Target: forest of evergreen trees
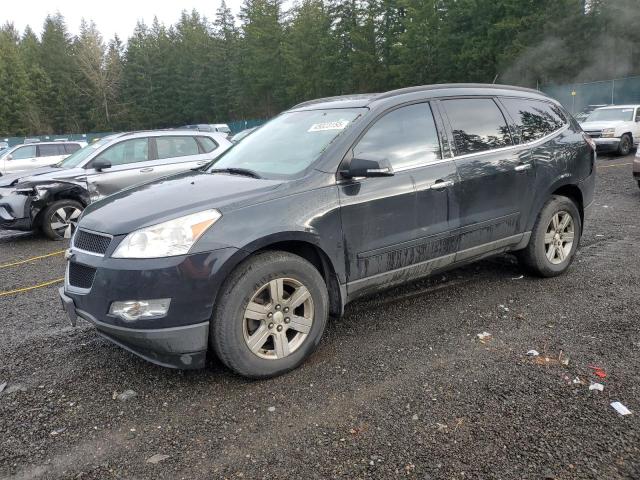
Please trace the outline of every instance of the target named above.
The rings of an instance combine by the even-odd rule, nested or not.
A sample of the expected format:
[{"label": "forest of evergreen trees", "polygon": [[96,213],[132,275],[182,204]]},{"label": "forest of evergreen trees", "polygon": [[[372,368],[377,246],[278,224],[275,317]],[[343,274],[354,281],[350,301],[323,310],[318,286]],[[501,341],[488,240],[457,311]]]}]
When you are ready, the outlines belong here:
[{"label": "forest of evergreen trees", "polygon": [[10,22],[0,28],[0,132],[2,136],[157,128],[193,123],[270,117],[296,103],[311,98],[357,92],[383,91],[409,85],[449,82],[495,82],[535,86],[540,83],[583,81],[628,75],[640,71],[640,15],[637,0],[589,0],[585,9],[585,0],[299,0],[286,10],[282,0],[245,0],[237,18],[223,1],[210,19],[195,11],[183,13],[176,25],[139,23],[128,40],[104,39],[89,18],[83,23],[77,37],[70,34],[60,13],[47,18],[38,36],[31,27],[19,33]]}]

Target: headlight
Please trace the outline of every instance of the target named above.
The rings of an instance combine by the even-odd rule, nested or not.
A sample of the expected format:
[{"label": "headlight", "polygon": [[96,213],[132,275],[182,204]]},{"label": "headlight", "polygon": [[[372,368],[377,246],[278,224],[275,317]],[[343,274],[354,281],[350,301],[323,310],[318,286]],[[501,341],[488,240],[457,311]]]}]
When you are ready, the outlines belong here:
[{"label": "headlight", "polygon": [[606,137],[611,138],[615,137],[615,128],[607,128],[602,130],[602,137]]},{"label": "headlight", "polygon": [[186,254],[200,237],[222,216],[219,211],[212,209],[178,218],[164,223],[141,229],[131,233],[124,239],[113,254],[113,258],[154,258],[176,256]]}]

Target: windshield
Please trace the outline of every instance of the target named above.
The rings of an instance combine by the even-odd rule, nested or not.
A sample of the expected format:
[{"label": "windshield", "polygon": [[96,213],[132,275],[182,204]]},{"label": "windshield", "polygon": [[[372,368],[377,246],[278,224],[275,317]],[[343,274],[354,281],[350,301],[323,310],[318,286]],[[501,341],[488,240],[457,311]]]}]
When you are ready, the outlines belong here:
[{"label": "windshield", "polygon": [[595,110],[587,117],[587,121],[632,121],[634,109],[632,108],[609,108],[605,109],[599,109]]},{"label": "windshield", "polygon": [[78,166],[98,149],[111,141],[113,137],[105,137],[84,147],[67,157],[56,165],[58,167],[70,169]]},{"label": "windshield", "polygon": [[352,122],[366,110],[360,109],[341,109],[317,110],[285,113],[272,120],[257,130],[226,152],[208,167],[212,169],[241,168],[251,170],[266,178],[291,178],[308,168],[320,155],[344,130]]}]

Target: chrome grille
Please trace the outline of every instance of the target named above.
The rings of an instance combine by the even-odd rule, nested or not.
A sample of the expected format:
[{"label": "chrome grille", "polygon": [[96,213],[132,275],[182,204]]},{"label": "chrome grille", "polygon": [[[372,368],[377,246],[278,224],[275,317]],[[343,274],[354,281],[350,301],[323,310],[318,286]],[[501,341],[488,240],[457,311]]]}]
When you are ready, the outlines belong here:
[{"label": "chrome grille", "polygon": [[72,262],[69,263],[68,278],[68,282],[70,286],[83,289],[90,289],[93,283],[96,271],[95,268]]},{"label": "chrome grille", "polygon": [[111,242],[112,237],[82,230],[78,230],[75,234],[73,243],[74,247],[80,250],[101,255],[105,254]]},{"label": "chrome grille", "polygon": [[586,131],[585,133],[591,137],[592,138],[597,138],[601,137],[602,133],[599,129],[598,131]]}]

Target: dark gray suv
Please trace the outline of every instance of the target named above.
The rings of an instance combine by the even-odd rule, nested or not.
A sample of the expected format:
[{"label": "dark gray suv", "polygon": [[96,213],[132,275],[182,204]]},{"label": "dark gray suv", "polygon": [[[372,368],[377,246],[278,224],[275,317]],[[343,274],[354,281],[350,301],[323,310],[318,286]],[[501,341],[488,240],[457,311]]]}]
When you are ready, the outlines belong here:
[{"label": "dark gray suv", "polygon": [[561,274],[568,268],[579,245],[586,207],[593,201],[595,146],[559,103],[533,90],[487,85],[433,85],[374,94],[321,99],[300,104],[269,122],[203,169],[169,177],[113,195],[86,208],[69,251],[65,285],[59,294],[73,324],[78,317],[95,324],[100,335],[156,364],[180,368],[202,367],[209,351],[237,373],[256,378],[275,376],[299,366],[319,344],[328,315],[340,316],[346,303],[359,296],[503,252],[515,252],[526,269],[544,278]]}]

